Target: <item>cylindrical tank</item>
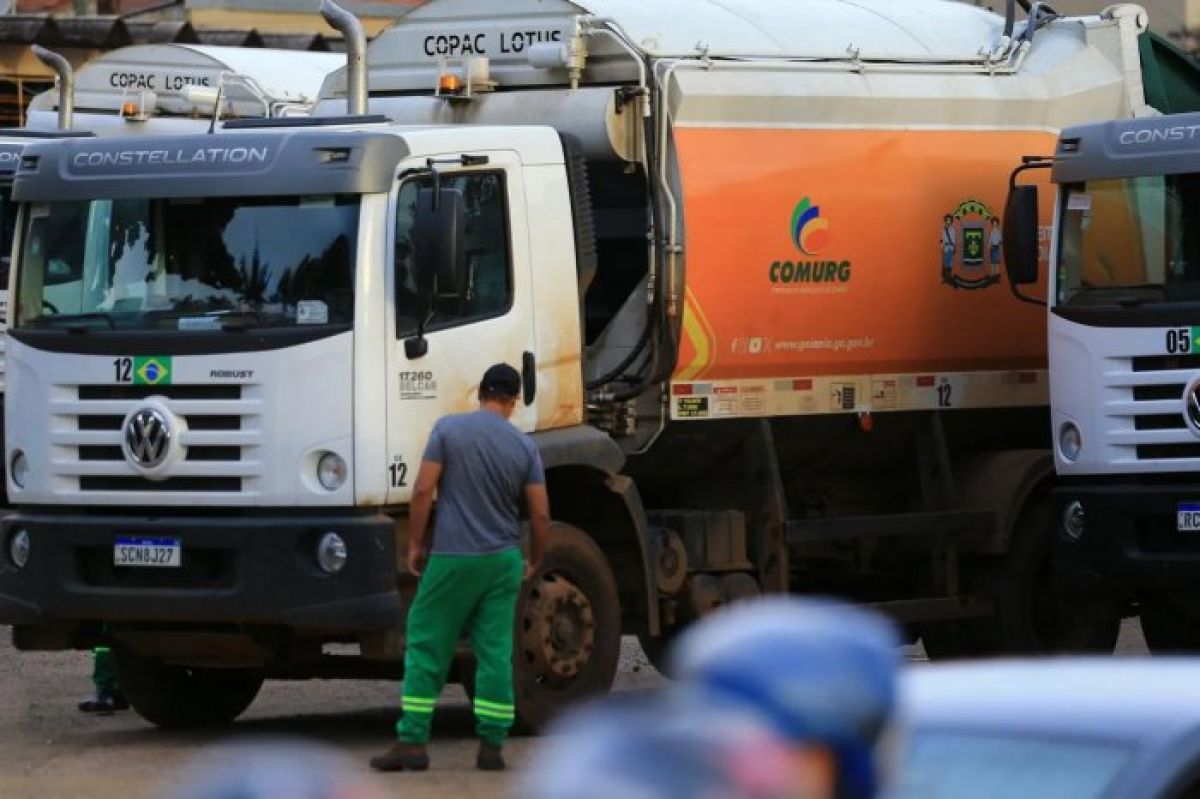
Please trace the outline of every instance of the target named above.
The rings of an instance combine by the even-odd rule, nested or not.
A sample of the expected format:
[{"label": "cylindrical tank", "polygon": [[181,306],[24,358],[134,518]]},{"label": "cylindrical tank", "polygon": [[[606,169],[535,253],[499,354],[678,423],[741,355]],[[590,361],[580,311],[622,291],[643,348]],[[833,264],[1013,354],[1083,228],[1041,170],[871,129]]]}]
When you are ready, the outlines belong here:
[{"label": "cylindrical tank", "polygon": [[[949,0],[794,0],[784,4],[753,0],[580,0],[512,0],[430,0],[379,36],[368,49],[373,109],[411,123],[546,124],[587,141],[589,159],[639,161],[641,149],[620,148],[642,131],[636,90],[644,80],[655,115],[645,127],[666,150],[650,180],[661,215],[657,238],[671,256],[666,300],[679,311],[680,347],[669,412],[677,420],[935,409],[1038,406],[1046,404],[1044,310],[1014,298],[1006,282],[1000,233],[1009,173],[1024,155],[1050,153],[1058,129],[1079,122],[1147,113],[1136,47],[1148,21],[1138,6],[1113,6],[1104,15],[1058,19],[1032,32],[1018,19],[1009,40],[1004,16]],[[433,98],[440,73],[466,70],[486,57],[489,79],[471,97]],[[333,72],[322,87],[323,103],[344,93],[344,73]],[[552,67],[547,44],[561,44],[561,67]],[[604,333],[588,355],[603,362]],[[603,246],[597,281],[606,279]]]}]

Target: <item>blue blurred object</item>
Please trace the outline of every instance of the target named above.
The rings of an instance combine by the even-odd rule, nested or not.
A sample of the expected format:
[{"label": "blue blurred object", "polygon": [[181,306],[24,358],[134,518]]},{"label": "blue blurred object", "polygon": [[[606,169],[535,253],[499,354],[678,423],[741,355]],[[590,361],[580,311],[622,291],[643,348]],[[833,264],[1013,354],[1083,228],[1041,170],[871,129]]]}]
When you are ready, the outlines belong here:
[{"label": "blue blurred object", "polygon": [[674,704],[673,697],[651,697],[606,701],[570,714],[550,730],[538,746],[514,796],[524,799],[719,799],[794,799],[804,795],[797,790],[791,749],[750,715]]},{"label": "blue blurred object", "polygon": [[898,672],[903,662],[898,632],[890,621],[873,612],[833,601],[777,597],[749,601],[724,607],[683,633],[671,655],[672,672],[677,678],[680,691],[697,694],[689,702],[723,703],[745,708],[763,719],[780,736],[796,745],[823,744],[834,753],[838,765],[839,795],[859,799],[875,797],[880,779],[876,750],[896,711]]},{"label": "blue blurred object", "polygon": [[211,748],[200,754],[173,780],[163,799],[384,799],[384,795],[373,781],[353,762],[334,750],[308,742],[287,740],[261,741],[243,740]]}]

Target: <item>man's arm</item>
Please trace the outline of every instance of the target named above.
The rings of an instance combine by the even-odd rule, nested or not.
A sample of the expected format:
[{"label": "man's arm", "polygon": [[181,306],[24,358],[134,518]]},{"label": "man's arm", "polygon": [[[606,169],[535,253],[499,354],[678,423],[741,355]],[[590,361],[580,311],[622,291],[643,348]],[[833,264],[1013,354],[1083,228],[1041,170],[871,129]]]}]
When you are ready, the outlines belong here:
[{"label": "man's arm", "polygon": [[429,538],[428,523],[431,513],[434,494],[439,483],[443,467],[443,463],[422,459],[414,487],[410,507],[410,516],[408,568],[415,575],[419,575],[423,572],[429,551]]},{"label": "man's arm", "polygon": [[550,516],[548,494],[544,483],[527,484],[524,490],[531,528],[530,554],[526,564],[524,578],[528,579],[540,568],[550,530]]}]

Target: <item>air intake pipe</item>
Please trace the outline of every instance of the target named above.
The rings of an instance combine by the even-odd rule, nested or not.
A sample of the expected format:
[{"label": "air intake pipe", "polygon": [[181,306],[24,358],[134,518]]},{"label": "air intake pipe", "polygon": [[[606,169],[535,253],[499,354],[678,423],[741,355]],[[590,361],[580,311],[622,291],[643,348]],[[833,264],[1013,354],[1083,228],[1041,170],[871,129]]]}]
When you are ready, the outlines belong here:
[{"label": "air intake pipe", "polygon": [[367,113],[367,100],[368,96],[366,62],[366,37],[363,27],[355,15],[330,0],[322,0],[320,11],[326,22],[343,35],[346,45],[347,68],[346,72],[347,86],[347,103],[348,113],[353,116],[360,116]]},{"label": "air intake pipe", "polygon": [[36,44],[30,46],[33,53],[38,60],[56,73],[59,81],[58,127],[62,130],[68,130],[72,128],[73,122],[75,81],[73,68],[66,58],[59,54]]}]

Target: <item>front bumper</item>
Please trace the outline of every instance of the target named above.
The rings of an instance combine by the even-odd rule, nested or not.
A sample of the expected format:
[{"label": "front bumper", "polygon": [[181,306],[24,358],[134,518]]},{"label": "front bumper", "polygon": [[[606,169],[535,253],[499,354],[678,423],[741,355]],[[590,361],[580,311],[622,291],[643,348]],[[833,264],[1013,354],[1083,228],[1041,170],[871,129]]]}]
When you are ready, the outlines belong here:
[{"label": "front bumper", "polygon": [[[228,624],[255,624],[338,631],[384,631],[401,628],[393,520],[380,514],[354,513],[163,516],[33,512],[25,509],[5,518],[0,526],[0,623],[18,625],[86,621],[175,622]],[[118,568],[113,565],[114,540],[121,535],[177,537],[183,545],[181,568]],[[321,535],[334,530],[346,541],[349,557],[342,571],[333,576],[321,571],[314,556]],[[18,571],[7,556],[7,539],[15,529],[27,529],[33,542],[27,568]]]},{"label": "front bumper", "polygon": [[[1053,494],[1058,530],[1056,549],[1056,565],[1065,586],[1078,590],[1097,591],[1133,596],[1142,591],[1196,591],[1200,583],[1200,532],[1177,532],[1177,507],[1180,502],[1200,502],[1200,482],[1182,478],[1177,482],[1160,483],[1104,480],[1069,482],[1056,489]],[[1080,501],[1084,510],[1084,533],[1073,542],[1064,533],[1062,527],[1063,514],[1072,501]]]}]

